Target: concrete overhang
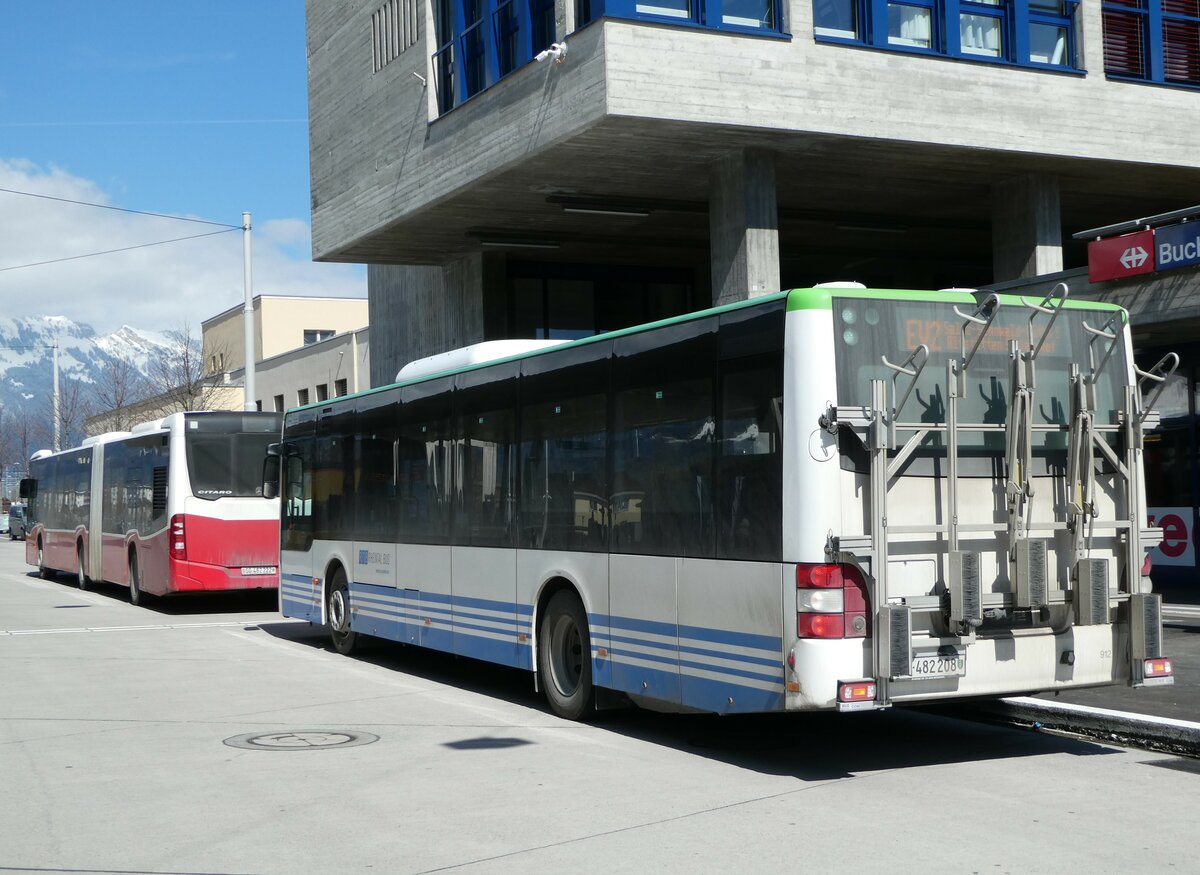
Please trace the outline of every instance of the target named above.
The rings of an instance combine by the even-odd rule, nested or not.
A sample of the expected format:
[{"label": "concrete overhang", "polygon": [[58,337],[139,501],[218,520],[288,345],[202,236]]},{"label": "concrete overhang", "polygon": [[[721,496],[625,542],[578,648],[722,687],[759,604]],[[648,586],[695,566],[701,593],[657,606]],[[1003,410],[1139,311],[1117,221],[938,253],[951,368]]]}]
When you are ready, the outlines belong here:
[{"label": "concrete overhang", "polygon": [[[524,257],[648,263],[703,260],[707,255],[709,178],[713,163],[733,150],[762,149],[774,154],[783,258],[843,263],[846,259],[936,258],[967,266],[991,261],[991,187],[996,183],[1029,172],[1058,178],[1066,232],[1179,206],[1180,191],[1200,191],[1200,165],[1164,161],[1159,149],[1139,149],[1141,141],[1089,143],[1087,134],[1112,124],[1106,116],[1058,133],[1030,108],[1083,86],[1081,78],[850,50],[795,42],[746,39],[606,20],[572,35],[567,64],[531,64],[429,124],[425,104],[381,95],[365,106],[377,115],[366,138],[346,115],[364,107],[313,110],[313,227],[315,260],[395,264],[444,264],[492,245],[509,244]],[[1008,85],[1015,93],[990,112],[950,113],[964,95],[996,93],[996,82]],[[886,98],[907,82],[927,95],[887,110]],[[835,75],[864,87],[825,96]],[[649,64],[648,48],[665,40],[670,47]],[[765,84],[783,79],[782,91],[764,91]],[[589,212],[567,211],[571,203],[594,206]],[[1110,83],[1087,82],[1089,96]],[[1137,102],[1126,90],[1118,101]]]}]

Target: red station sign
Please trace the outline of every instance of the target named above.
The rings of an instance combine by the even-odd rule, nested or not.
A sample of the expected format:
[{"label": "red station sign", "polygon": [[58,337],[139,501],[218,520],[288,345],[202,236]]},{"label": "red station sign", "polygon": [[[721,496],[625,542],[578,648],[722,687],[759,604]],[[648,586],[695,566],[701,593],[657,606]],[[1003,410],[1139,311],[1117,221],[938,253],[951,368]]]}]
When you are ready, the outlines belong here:
[{"label": "red station sign", "polygon": [[1151,229],[1088,243],[1088,273],[1089,281],[1096,282],[1152,273],[1155,269],[1154,233]]}]

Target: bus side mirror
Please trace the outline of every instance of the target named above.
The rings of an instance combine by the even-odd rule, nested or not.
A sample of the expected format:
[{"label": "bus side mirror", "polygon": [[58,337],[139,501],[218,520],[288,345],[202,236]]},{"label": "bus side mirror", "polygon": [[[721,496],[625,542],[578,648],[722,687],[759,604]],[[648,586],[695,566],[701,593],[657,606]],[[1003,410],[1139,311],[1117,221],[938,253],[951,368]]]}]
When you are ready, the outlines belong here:
[{"label": "bus side mirror", "polygon": [[36,493],[36,480],[32,478],[22,478],[19,484],[19,497],[23,499],[28,499],[34,497]]},{"label": "bus side mirror", "polygon": [[281,468],[281,461],[279,455],[271,452],[269,447],[268,454],[264,460],[262,479],[262,494],[264,498],[273,499],[278,498],[278,487]]}]

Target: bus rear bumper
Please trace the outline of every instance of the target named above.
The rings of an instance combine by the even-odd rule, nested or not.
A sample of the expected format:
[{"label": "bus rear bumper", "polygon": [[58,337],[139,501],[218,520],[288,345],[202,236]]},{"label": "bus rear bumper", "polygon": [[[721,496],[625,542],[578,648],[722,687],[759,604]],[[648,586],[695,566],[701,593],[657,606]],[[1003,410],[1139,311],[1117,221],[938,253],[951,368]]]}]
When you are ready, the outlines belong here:
[{"label": "bus rear bumper", "polygon": [[247,573],[247,569],[226,567],[178,560],[172,560],[171,566],[172,590],[179,592],[198,592],[261,589],[277,590],[279,586],[279,576],[278,567],[274,565],[274,572],[266,574],[254,573]]},{"label": "bus rear bumper", "polygon": [[[1059,635],[1048,632],[976,639],[974,643],[960,645],[966,658],[965,674],[930,678],[889,678],[886,691],[889,703],[922,703],[972,697],[994,697],[1053,690],[1128,683],[1130,679],[1128,630],[1124,625],[1075,626]],[[788,693],[786,709],[827,709],[837,707],[838,681],[872,678],[870,639],[815,640],[803,639],[793,643],[794,669],[789,673],[799,689]],[[945,641],[926,639],[927,649],[933,653]],[[914,653],[922,651],[922,638],[913,638]]]}]

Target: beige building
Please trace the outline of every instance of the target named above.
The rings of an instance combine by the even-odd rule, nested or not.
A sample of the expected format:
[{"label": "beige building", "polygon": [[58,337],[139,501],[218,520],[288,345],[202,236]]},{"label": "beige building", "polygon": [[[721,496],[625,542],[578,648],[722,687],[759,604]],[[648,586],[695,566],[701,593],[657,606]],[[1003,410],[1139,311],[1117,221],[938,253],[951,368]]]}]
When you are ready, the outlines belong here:
[{"label": "beige building", "polygon": [[[256,408],[264,411],[281,412],[291,408],[356,393],[370,387],[369,327],[362,327],[357,330],[344,332],[310,345],[288,351],[261,361],[255,367]],[[240,384],[243,371],[231,374],[232,379]]]},{"label": "beige building", "polygon": [[[368,325],[367,299],[262,295],[253,297],[255,360],[261,361]],[[203,349],[206,373],[213,374],[236,371],[244,367],[244,306],[240,304],[202,322]]]}]

